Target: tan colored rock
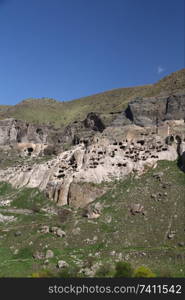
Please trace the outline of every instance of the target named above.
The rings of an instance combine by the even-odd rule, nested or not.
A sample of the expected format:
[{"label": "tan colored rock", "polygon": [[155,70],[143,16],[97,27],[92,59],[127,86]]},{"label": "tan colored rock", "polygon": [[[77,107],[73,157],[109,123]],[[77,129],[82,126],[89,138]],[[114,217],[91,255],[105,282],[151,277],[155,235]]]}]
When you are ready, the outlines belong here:
[{"label": "tan colored rock", "polygon": [[62,184],[60,188],[59,195],[57,203],[58,207],[59,206],[67,205],[68,203],[68,195],[71,182],[72,184],[73,179],[72,175],[71,177],[65,178],[65,179]]},{"label": "tan colored rock", "polygon": [[142,213],[144,215],[145,214],[144,207],[143,205],[139,204],[133,204],[130,209],[131,214],[134,215],[138,213]]},{"label": "tan colored rock", "polygon": [[97,198],[101,196],[106,192],[106,188],[101,187],[101,188],[90,183],[84,183],[86,182],[78,183],[73,183],[75,182],[71,183],[69,190],[69,202],[68,204],[73,206],[77,208],[81,207],[85,207],[85,206],[93,201]]},{"label": "tan colored rock", "polygon": [[[126,178],[127,174],[134,173],[137,177],[146,172],[150,167],[156,167],[157,161],[162,160],[176,160],[178,157],[178,149],[181,156],[185,151],[184,141],[178,147],[176,136],[174,131],[173,143],[166,144],[166,137],[160,136],[156,134],[155,127],[142,128],[135,125],[129,125],[117,128],[112,127],[105,129],[103,133],[95,136],[89,145],[81,144],[74,146],[70,150],[62,152],[55,158],[47,162],[36,164],[30,167],[26,165],[21,165],[4,170],[0,170],[0,181],[8,181],[15,187],[37,187],[41,190],[45,190],[49,198],[60,206],[69,204],[75,207],[84,207],[107,191],[106,189],[97,185],[103,182],[110,182],[116,179],[118,180]],[[40,144],[28,143],[19,143],[19,146],[22,150],[32,146],[34,150],[40,151],[44,145],[40,149]],[[180,140],[184,139],[183,132]]]}]

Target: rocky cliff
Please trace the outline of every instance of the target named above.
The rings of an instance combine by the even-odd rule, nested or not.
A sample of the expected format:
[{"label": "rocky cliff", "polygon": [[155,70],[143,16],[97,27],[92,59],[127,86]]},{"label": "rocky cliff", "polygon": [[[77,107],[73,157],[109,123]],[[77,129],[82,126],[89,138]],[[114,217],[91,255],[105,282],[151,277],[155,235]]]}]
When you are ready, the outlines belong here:
[{"label": "rocky cliff", "polygon": [[127,109],[113,121],[113,125],[118,125],[129,124],[133,123],[139,126],[147,126],[158,125],[167,120],[185,120],[185,94],[173,94],[161,97],[137,98],[131,101],[128,105]]},{"label": "rocky cliff", "polygon": [[[29,165],[27,160],[23,162],[0,170],[0,181],[6,181],[11,183],[15,187],[19,188],[24,186],[31,187],[37,187],[41,190],[44,190],[49,198],[60,206],[68,204],[77,207],[83,207],[107,190],[107,185],[99,187],[99,185],[116,180],[125,179],[130,173],[137,177],[146,172],[148,168],[155,168],[158,160],[174,160],[179,159],[184,166],[185,146],[184,148],[185,134],[185,93],[176,93],[163,96],[137,98],[132,100],[123,112],[118,113],[110,123],[105,125],[100,116],[95,112],[88,113],[84,120],[76,120],[64,128],[55,128],[51,125],[39,125],[19,120],[11,119],[0,120],[0,145],[2,151],[7,150],[7,146],[17,151],[19,156],[29,156]],[[50,159],[39,163],[35,161],[31,162],[33,157],[42,156],[42,157],[50,155]]]},{"label": "rocky cliff", "polygon": [[[134,125],[123,126],[118,129],[114,127],[108,127],[101,133],[95,134],[88,144],[83,140],[76,145],[71,147],[69,151],[63,151],[55,157],[46,162],[38,164],[36,163],[28,167],[27,163],[0,171],[0,181],[8,181],[14,186],[18,188],[25,186],[30,187],[38,187],[42,190],[45,190],[49,198],[60,206],[70,204],[77,206],[84,206],[89,202],[95,199],[99,193],[98,188],[99,184],[125,178],[132,173],[137,176],[141,176],[148,168],[155,167],[158,160],[175,160],[184,153],[184,146],[185,133],[177,134],[176,128],[180,127],[175,122],[158,127],[156,126],[144,128]],[[77,185],[82,183],[92,183],[97,185],[94,193],[86,193],[87,189],[86,185],[82,185],[80,189]],[[100,194],[107,189],[100,188]],[[81,196],[85,194],[86,200]]]}]

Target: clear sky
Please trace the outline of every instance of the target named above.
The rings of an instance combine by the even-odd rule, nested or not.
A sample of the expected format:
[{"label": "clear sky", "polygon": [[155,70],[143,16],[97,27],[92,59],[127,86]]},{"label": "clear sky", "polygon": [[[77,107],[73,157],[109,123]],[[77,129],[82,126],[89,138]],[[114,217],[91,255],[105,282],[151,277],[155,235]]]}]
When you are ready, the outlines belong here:
[{"label": "clear sky", "polygon": [[116,88],[153,83],[170,73],[184,68],[184,40],[185,36],[184,21],[185,14],[184,0],[0,0],[0,104],[15,104],[26,98],[35,97],[51,97],[62,101],[81,97]]}]

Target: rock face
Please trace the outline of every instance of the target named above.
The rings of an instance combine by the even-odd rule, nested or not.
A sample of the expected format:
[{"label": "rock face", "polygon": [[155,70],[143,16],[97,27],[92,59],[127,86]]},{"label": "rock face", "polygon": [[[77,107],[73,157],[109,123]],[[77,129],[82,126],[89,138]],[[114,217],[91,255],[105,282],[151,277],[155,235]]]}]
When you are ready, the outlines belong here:
[{"label": "rock face", "polygon": [[133,123],[139,126],[148,126],[157,125],[164,121],[169,120],[185,120],[185,94],[175,94],[177,95],[172,95],[168,97],[158,97],[142,98],[138,98],[134,100],[129,103],[127,108],[113,123],[114,125],[125,124]]},{"label": "rock face", "polygon": [[105,128],[105,126],[102,121],[97,114],[96,114],[92,112],[88,114],[86,119],[83,122],[84,126],[87,128],[89,128],[95,131],[103,132],[103,131]]},{"label": "rock face", "polygon": [[11,146],[15,147],[15,149],[19,151],[22,156],[36,156],[40,154],[44,155],[51,154],[56,154],[57,152],[61,152],[65,143],[69,146],[78,144],[82,141],[87,142],[93,137],[96,132],[102,132],[105,128],[103,123],[99,116],[95,113],[89,113],[85,120],[75,122],[71,124],[64,129],[56,129],[51,126],[31,124],[20,120],[10,119],[0,120],[0,146]]},{"label": "rock face", "polygon": [[[3,145],[14,143],[19,151],[27,155],[38,154],[45,151],[51,142],[60,144],[60,151],[53,159],[39,164],[34,162],[32,166],[26,164],[22,164],[2,170],[0,170],[0,181],[7,181],[17,188],[25,186],[30,187],[36,187],[46,192],[47,196],[59,206],[70,205],[77,207],[84,207],[101,195],[106,192],[107,188],[102,183],[110,182],[114,180],[124,179],[128,174],[132,173],[138,176],[142,175],[148,168],[156,166],[157,161],[162,160],[176,160],[179,156],[184,166],[185,164],[185,126],[184,122],[185,114],[185,95],[176,95],[174,96],[145,99],[138,99],[131,102],[126,109],[112,125],[106,128],[97,114],[93,113],[88,114],[85,120],[76,122],[66,127],[62,133],[46,126],[39,126],[12,119],[0,121],[0,143]],[[70,145],[69,150],[64,151],[63,146],[66,142]],[[126,124],[121,126],[121,122]]]},{"label": "rock face", "polygon": [[[133,125],[121,127],[121,133],[117,137],[115,132],[113,139],[109,134],[109,130],[113,132],[114,128],[110,128],[106,130],[89,145],[82,142],[78,145],[74,146],[68,151],[63,152],[55,158],[47,162],[39,164],[35,164],[29,168],[25,165],[20,165],[15,167],[0,171],[0,181],[7,181],[16,187],[37,187],[41,190],[45,190],[49,198],[60,206],[68,204],[78,207],[83,207],[94,200],[98,196],[102,195],[107,190],[103,188],[98,188],[97,184],[104,182],[110,182],[116,179],[122,179],[132,172],[139,175],[143,174],[149,167],[153,167],[158,160],[176,160],[178,156],[178,151],[179,145],[174,137],[169,145],[166,142],[166,135],[159,135],[160,131],[154,134],[154,128],[140,130],[138,126]],[[93,187],[92,183],[96,184]]]},{"label": "rock face", "polygon": [[27,123],[23,121],[19,121],[14,119],[6,119],[4,120],[0,120],[0,145],[4,145],[18,143],[38,143],[43,144],[47,142],[48,133],[48,129],[47,126],[35,126],[37,125]]},{"label": "rock face", "polygon": [[62,143],[66,143],[74,145],[78,144],[83,141],[83,142],[87,144],[94,135],[98,132],[102,132],[105,128],[105,126],[103,122],[98,115],[98,114],[92,112],[87,115],[87,117],[82,121],[76,121],[71,124],[65,128],[62,134],[59,138],[60,142]]},{"label": "rock face", "polygon": [[78,208],[79,207],[84,207],[93,201],[98,197],[99,197],[105,193],[106,192],[106,188],[101,188],[94,186],[90,183],[78,183],[72,182],[69,189],[68,200],[69,203],[68,204]]}]

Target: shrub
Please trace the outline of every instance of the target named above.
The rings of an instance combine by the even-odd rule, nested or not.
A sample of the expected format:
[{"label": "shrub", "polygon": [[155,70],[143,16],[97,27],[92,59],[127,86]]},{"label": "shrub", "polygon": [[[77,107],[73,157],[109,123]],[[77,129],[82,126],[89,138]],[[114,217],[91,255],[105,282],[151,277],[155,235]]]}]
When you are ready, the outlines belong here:
[{"label": "shrub", "polygon": [[166,269],[162,270],[156,270],[156,277],[169,278],[174,277],[174,276],[173,272],[169,269]]},{"label": "shrub", "polygon": [[25,248],[21,248],[18,253],[18,254],[15,255],[16,259],[26,259],[32,257],[32,249],[28,247],[23,247]]},{"label": "shrub", "polygon": [[95,277],[105,278],[106,277],[111,277],[112,273],[111,275],[112,272],[111,267],[109,264],[105,264],[101,266],[97,271],[95,275]]},{"label": "shrub", "polygon": [[148,268],[144,266],[141,266],[137,268],[134,272],[134,277],[141,278],[152,278],[157,276]]},{"label": "shrub", "polygon": [[95,261],[95,260],[93,256],[87,256],[85,261],[84,264],[85,269],[86,268],[90,268],[94,265]]},{"label": "shrub", "polygon": [[126,262],[117,262],[116,265],[115,270],[116,268],[116,271],[114,277],[119,277],[128,278],[133,276],[133,269],[130,263]]},{"label": "shrub", "polygon": [[34,213],[38,213],[42,210],[41,209],[38,205],[34,204],[33,205],[31,208],[31,209]]},{"label": "shrub", "polygon": [[64,278],[74,278],[78,277],[79,268],[77,267],[72,267],[65,269],[59,272],[58,271],[57,277]]},{"label": "shrub", "polygon": [[54,275],[51,271],[47,270],[40,270],[42,271],[35,272],[31,274],[31,277],[34,278],[47,278],[56,277]]}]

